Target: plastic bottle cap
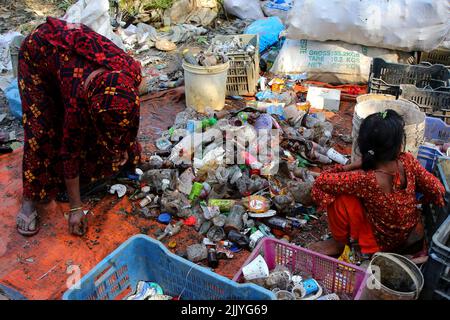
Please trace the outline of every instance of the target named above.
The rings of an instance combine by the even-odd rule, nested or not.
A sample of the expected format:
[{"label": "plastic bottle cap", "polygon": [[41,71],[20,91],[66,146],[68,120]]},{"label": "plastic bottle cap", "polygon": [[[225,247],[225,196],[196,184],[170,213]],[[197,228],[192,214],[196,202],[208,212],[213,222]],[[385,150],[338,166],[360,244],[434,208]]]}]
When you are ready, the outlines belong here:
[{"label": "plastic bottle cap", "polygon": [[165,224],[168,224],[171,220],[171,215],[168,213],[161,213],[158,217],[158,222]]},{"label": "plastic bottle cap", "polygon": [[170,241],[168,245],[168,247],[172,249],[176,247],[177,244],[176,241]]},{"label": "plastic bottle cap", "polygon": [[235,244],[233,243],[231,247],[230,246],[230,251],[234,252],[232,253],[237,253],[241,251],[242,249]]}]

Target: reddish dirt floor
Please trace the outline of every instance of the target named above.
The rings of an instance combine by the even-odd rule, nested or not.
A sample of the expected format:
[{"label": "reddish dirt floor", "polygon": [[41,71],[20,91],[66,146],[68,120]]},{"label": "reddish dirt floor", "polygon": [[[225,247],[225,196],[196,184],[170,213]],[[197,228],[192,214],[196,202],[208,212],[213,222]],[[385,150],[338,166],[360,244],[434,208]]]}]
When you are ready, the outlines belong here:
[{"label": "reddish dirt floor", "polygon": [[[89,218],[89,228],[87,234],[82,237],[71,236],[68,232],[67,221],[63,213],[68,210],[68,204],[52,202],[42,216],[40,233],[30,238],[23,237],[16,232],[15,217],[20,207],[22,196],[22,148],[11,154],[0,156],[0,205],[1,209],[0,236],[0,283],[16,290],[29,299],[60,299],[67,289],[66,282],[69,276],[66,272],[69,265],[79,265],[83,276],[106,256],[131,236],[141,233],[154,237],[156,230],[165,228],[161,224],[132,214],[131,202],[125,197],[118,200],[116,196],[108,195],[92,206]],[[171,126],[176,114],[184,109],[184,88],[177,89],[144,97],[141,110],[141,125],[139,138],[144,148],[144,154],[149,155],[154,149],[153,141],[164,130]],[[335,126],[336,134],[350,134],[354,102],[343,101],[339,113],[326,113]],[[229,278],[233,277],[248,256],[249,252],[236,253],[234,258],[226,261],[222,260],[216,272]],[[196,233],[192,227],[184,227],[181,233],[170,239],[180,244],[172,252],[201,241],[202,237]],[[349,155],[351,150],[350,145],[345,143],[336,135],[337,150]]]}]

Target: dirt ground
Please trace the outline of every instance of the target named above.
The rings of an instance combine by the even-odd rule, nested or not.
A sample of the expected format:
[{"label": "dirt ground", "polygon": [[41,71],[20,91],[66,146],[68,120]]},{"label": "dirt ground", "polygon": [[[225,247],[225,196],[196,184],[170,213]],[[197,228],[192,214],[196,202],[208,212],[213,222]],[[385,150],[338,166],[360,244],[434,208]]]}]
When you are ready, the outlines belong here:
[{"label": "dirt ground", "polygon": [[38,23],[45,20],[46,16],[50,15],[59,16],[65,12],[57,5],[64,1],[50,0],[18,0],[14,1],[0,0],[0,34],[12,30],[14,30],[25,24],[32,22]]},{"label": "dirt ground", "polygon": [[[0,33],[5,33],[9,31],[19,31],[26,35],[35,26],[45,21],[46,16],[61,16],[65,11],[57,6],[65,1],[51,0],[18,0],[14,1],[0,0]],[[0,114],[6,114],[8,115],[6,119],[0,123],[0,131],[4,131],[9,132],[14,131],[20,143],[23,136],[23,131],[20,120],[15,119],[10,115],[8,105],[4,94],[2,90],[0,90]]]}]

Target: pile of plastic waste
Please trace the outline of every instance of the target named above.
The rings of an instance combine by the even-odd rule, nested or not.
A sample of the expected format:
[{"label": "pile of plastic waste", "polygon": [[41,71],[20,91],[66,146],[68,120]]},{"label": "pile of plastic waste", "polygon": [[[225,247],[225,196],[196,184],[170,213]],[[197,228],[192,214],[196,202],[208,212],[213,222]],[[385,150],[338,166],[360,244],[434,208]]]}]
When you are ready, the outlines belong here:
[{"label": "pile of plastic waste", "polygon": [[155,143],[158,150],[137,170],[135,185],[130,195],[130,186],[112,187],[111,193],[117,192],[119,197],[128,192],[142,216],[166,224],[165,230],[156,235],[158,240],[167,241],[168,248],[175,248],[176,244],[169,239],[186,227],[191,227],[204,236],[204,241],[187,247],[186,258],[194,262],[207,261],[210,268],[217,268],[218,260],[233,258],[234,253],[244,250],[252,251],[264,237],[275,237],[290,241],[309,224],[311,219],[318,219],[311,198],[311,188],[319,170],[310,168],[336,163],[346,164],[349,160],[331,147],[333,125],[320,113],[310,113],[308,102],[301,102],[293,91],[282,89],[302,82],[302,77],[273,78],[266,86],[267,97],[262,97],[257,101],[249,101],[241,109],[214,111],[209,109],[205,115],[188,108],[178,114],[172,127],[162,133]]}]

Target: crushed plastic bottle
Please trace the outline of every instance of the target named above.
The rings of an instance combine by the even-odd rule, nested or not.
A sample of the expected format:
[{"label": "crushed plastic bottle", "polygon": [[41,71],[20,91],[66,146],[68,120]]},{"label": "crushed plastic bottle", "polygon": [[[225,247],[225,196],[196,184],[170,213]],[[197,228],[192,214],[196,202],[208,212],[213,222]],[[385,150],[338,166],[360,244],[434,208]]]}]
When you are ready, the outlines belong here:
[{"label": "crushed plastic bottle", "polygon": [[207,259],[207,257],[208,251],[206,246],[202,244],[193,244],[195,245],[188,246],[187,249],[187,259],[195,263]]}]

